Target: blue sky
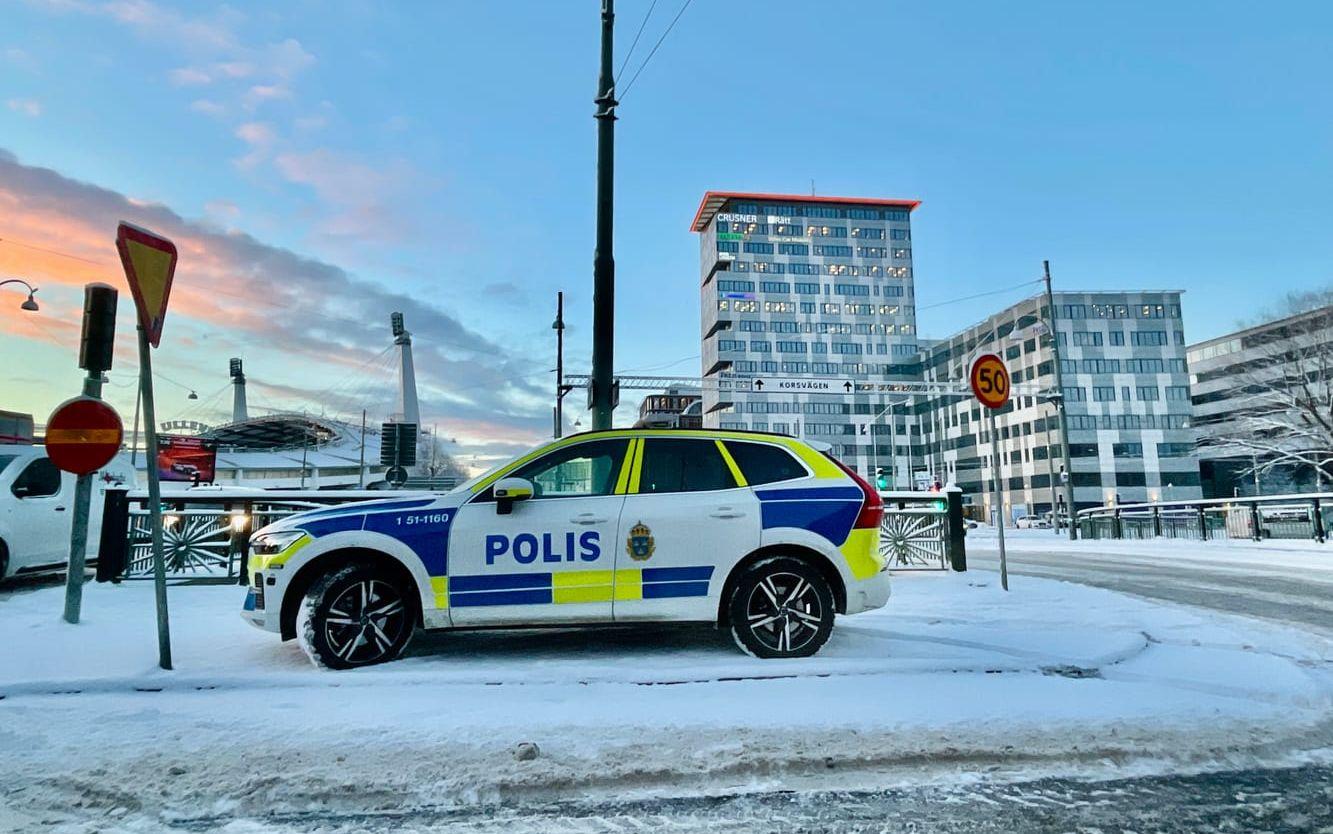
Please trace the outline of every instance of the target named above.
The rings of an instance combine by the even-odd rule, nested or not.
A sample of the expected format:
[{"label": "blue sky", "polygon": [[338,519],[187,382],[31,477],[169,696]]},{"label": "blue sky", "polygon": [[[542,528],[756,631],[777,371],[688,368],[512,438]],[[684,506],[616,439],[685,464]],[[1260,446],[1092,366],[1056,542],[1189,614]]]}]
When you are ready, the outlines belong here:
[{"label": "blue sky", "polygon": [[[79,385],[66,325],[77,324],[78,283],[115,274],[114,252],[91,231],[113,232],[116,211],[137,212],[195,244],[181,261],[181,306],[169,323],[159,361],[166,376],[210,395],[222,386],[227,355],[245,354],[258,403],[276,408],[314,404],[345,413],[357,399],[385,399],[369,377],[382,366],[388,304],[408,306],[408,325],[440,355],[418,356],[428,417],[459,437],[466,454],[501,454],[546,432],[551,310],[557,289],[566,290],[570,367],[587,367],[590,310],[597,2],[173,4],[128,0],[8,0],[0,40],[0,201],[0,270],[43,283],[44,322],[23,321],[4,303],[0,353],[26,356],[0,403],[44,414]],[[696,0],[624,99],[617,128],[618,368],[698,373],[697,243],[687,226],[705,189],[817,193],[922,199],[913,223],[921,333],[940,337],[1025,294],[1026,288],[957,304],[948,301],[1034,279],[1049,257],[1058,288],[1183,288],[1188,339],[1214,337],[1289,292],[1330,282],[1333,175],[1333,56],[1327,46],[1333,8],[1324,3],[820,3]],[[659,0],[625,80],[681,5]],[[618,61],[651,0],[620,0]],[[221,415],[180,400],[178,415],[214,420]],[[62,261],[18,242],[80,256]],[[134,365],[124,361],[112,381],[131,380]],[[128,306],[122,310],[122,347],[129,347]]]}]

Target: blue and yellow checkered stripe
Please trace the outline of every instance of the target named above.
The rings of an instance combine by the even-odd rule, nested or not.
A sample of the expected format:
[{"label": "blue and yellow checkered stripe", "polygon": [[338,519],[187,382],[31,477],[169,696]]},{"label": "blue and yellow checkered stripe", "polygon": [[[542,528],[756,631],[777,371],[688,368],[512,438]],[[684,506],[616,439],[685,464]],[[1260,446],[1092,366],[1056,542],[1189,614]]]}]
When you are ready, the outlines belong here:
[{"label": "blue and yellow checkered stripe", "polygon": [[569,571],[558,573],[527,573],[468,575],[432,579],[436,608],[478,606],[567,604],[678,598],[706,596],[714,567],[710,566],[675,567]]}]

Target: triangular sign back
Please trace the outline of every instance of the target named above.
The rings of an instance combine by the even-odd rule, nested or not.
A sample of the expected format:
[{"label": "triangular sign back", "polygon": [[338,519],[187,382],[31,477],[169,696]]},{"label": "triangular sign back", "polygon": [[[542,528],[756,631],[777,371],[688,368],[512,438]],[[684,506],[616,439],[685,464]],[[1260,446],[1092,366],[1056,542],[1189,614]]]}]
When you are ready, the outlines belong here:
[{"label": "triangular sign back", "polygon": [[117,248],[137,308],[140,324],[144,329],[151,345],[155,347],[159,344],[177,259],[177,249],[172,241],[145,229],[121,220],[117,230]]}]

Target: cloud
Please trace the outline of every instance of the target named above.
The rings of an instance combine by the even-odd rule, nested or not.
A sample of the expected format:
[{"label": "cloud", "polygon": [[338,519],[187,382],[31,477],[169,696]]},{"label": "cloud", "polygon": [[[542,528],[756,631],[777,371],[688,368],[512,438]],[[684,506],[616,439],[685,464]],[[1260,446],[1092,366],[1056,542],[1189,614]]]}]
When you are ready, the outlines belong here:
[{"label": "cloud", "polygon": [[176,86],[206,85],[211,83],[213,79],[212,75],[200,69],[193,67],[184,67],[171,70],[168,74],[169,81]]},{"label": "cloud", "polygon": [[11,98],[6,101],[6,105],[10,110],[23,115],[34,118],[40,116],[42,112],[42,106],[40,102],[34,99],[28,98]]},{"label": "cloud", "polygon": [[215,101],[207,99],[197,99],[191,103],[190,109],[196,112],[213,117],[219,117],[223,115],[227,112],[225,106]]},{"label": "cloud", "polygon": [[239,168],[247,170],[251,169],[268,158],[276,138],[273,128],[268,124],[261,122],[249,122],[239,125],[234,132],[236,137],[242,140],[250,149],[248,153],[234,161]]},{"label": "cloud", "polygon": [[[180,252],[164,343],[174,344],[173,355],[200,368],[203,379],[214,375],[221,356],[244,354],[255,377],[303,389],[312,403],[384,351],[388,343],[388,313],[401,310],[414,336],[419,384],[423,401],[434,404],[427,418],[448,426],[452,435],[531,443],[544,435],[549,405],[538,367],[467,326],[453,313],[413,295],[352,274],[337,265],[265,243],[251,236],[183,218],[164,205],[133,201],[119,193],[65,177],[54,170],[24,165],[5,150],[0,155],[0,272],[20,274],[56,293],[99,279],[120,287],[128,298],[111,237],[121,218],[157,230],[175,241]],[[5,328],[0,344],[41,336],[27,330],[10,331],[11,315],[0,312]],[[186,352],[186,339],[197,339],[208,347]],[[62,321],[78,320],[72,308]],[[67,332],[59,340],[71,345]]]},{"label": "cloud", "polygon": [[343,239],[373,239],[378,242],[403,242],[415,226],[404,209],[407,192],[421,186],[424,180],[410,165],[400,160],[381,161],[374,165],[363,163],[350,156],[322,147],[308,151],[279,153],[272,161],[279,174],[289,182],[310,188],[329,211],[319,226],[319,233],[328,238]]}]

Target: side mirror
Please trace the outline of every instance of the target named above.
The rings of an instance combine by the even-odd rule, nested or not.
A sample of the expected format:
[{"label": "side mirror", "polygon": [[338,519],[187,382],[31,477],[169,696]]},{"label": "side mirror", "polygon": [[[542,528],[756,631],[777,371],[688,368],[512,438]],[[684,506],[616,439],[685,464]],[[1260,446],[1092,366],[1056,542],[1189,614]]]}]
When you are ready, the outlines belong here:
[{"label": "side mirror", "polygon": [[18,498],[25,498],[31,491],[30,487],[23,485],[16,485],[12,487],[12,493]]},{"label": "side mirror", "polygon": [[532,498],[535,492],[533,483],[523,478],[502,478],[495,483],[493,491],[496,501],[496,513],[502,515],[511,513],[514,502],[526,500]]}]

